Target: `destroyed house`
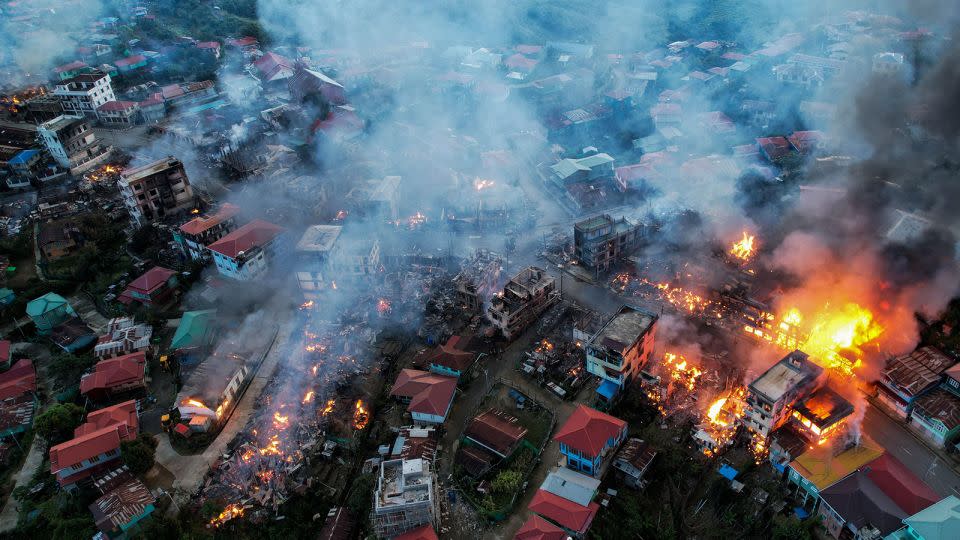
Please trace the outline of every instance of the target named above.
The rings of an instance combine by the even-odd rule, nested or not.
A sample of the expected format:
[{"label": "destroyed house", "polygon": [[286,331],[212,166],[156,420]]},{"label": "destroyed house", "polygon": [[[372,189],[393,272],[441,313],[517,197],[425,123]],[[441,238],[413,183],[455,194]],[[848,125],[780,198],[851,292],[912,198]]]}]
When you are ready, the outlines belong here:
[{"label": "destroyed house", "polygon": [[625,484],[633,489],[640,489],[643,484],[643,478],[650,466],[657,453],[647,442],[636,438],[629,438],[615,455],[612,466]]},{"label": "destroyed house", "polygon": [[373,220],[384,222],[389,221],[396,222],[399,218],[399,197],[401,180],[401,176],[387,176],[382,179],[370,179],[358,183],[348,192],[346,197],[350,211]]},{"label": "destroyed house", "polygon": [[436,485],[430,465],[422,459],[405,460],[398,459],[382,461],[374,497],[371,519],[376,534],[380,537],[391,538],[425,525],[431,526],[437,519]]},{"label": "destroyed house", "polygon": [[454,335],[449,338],[446,343],[440,345],[429,351],[425,359],[430,371],[438,374],[459,377],[469,369],[478,359],[478,355],[472,351],[472,340],[466,336]]},{"label": "destroyed house", "polygon": [[821,492],[821,502],[819,512],[823,524],[833,538],[882,538],[900,528],[903,520],[909,516],[934,504],[939,498],[927,485],[896,458],[886,454],[874,460]]},{"label": "destroyed house", "polygon": [[257,219],[233,231],[207,247],[212,253],[217,270],[223,276],[243,281],[258,279],[269,270],[269,260],[279,251],[285,229],[277,225]]},{"label": "destroyed house", "polygon": [[936,348],[928,346],[919,348],[912,352],[892,359],[881,372],[881,376],[876,386],[880,400],[904,419],[908,417],[916,399],[938,386],[945,371],[956,364],[955,360]]},{"label": "destroyed house", "polygon": [[309,301],[318,299],[321,291],[329,287],[328,281],[332,278],[331,270],[334,259],[338,256],[339,240],[343,227],[335,225],[314,225],[307,228],[295,247],[294,253],[295,259],[295,268],[298,285],[305,299]]},{"label": "destroyed house", "polygon": [[432,427],[411,427],[400,429],[392,447],[390,455],[393,459],[400,458],[408,460],[415,459],[422,459],[429,463],[433,462],[436,455],[439,438],[436,430]]},{"label": "destroyed house", "polygon": [[808,397],[797,403],[793,408],[792,421],[796,423],[799,431],[812,443],[823,444],[834,433],[841,429],[847,417],[855,411],[853,405],[832,389],[826,386],[815,391]]},{"label": "destroyed house", "polygon": [[474,313],[481,311],[486,303],[493,294],[502,269],[502,258],[497,254],[483,250],[478,252],[464,263],[463,267],[454,279],[456,287],[456,297],[459,305]]},{"label": "destroyed house", "polygon": [[464,432],[465,445],[478,446],[502,459],[510,457],[523,441],[527,433],[527,429],[522,426],[517,419],[501,411],[494,409],[490,409],[471,420]]},{"label": "destroyed house", "polygon": [[182,162],[170,156],[140,167],[125,169],[118,178],[118,186],[126,208],[136,223],[140,225],[162,219],[169,215],[185,212],[194,207],[194,193]]},{"label": "destroyed house", "polygon": [[103,472],[116,465],[120,458],[120,445],[121,441],[136,439],[136,433],[128,428],[127,424],[113,424],[113,425],[79,436],[50,448],[49,454],[51,469],[61,487],[68,488],[85,481],[98,472]]},{"label": "destroyed house", "polygon": [[627,425],[624,421],[581,404],[574,411],[568,419],[558,430],[552,439],[560,444],[560,451],[568,468],[592,476],[599,476],[606,457],[618,447],[626,439]]},{"label": "destroyed house", "polygon": [[145,374],[146,359],[144,351],[129,354],[101,361],[94,365],[93,371],[82,376],[80,382],[80,393],[95,401],[105,401],[122,394],[138,392],[146,389]]},{"label": "destroyed house", "polygon": [[176,294],[177,286],[177,273],[172,270],[158,266],[152,268],[131,282],[118,297],[117,301],[126,305],[162,306],[168,303]]},{"label": "destroyed house", "polygon": [[602,379],[601,387],[596,391],[603,397],[609,400],[623,388],[631,383],[648,361],[653,351],[657,320],[656,316],[628,306],[623,306],[600,330],[585,346],[585,363],[588,372]]},{"label": "destroyed house", "polygon": [[490,320],[508,340],[514,339],[548,308],[559,300],[560,294],[556,289],[556,279],[540,268],[532,266],[526,268],[519,273],[504,286],[503,291],[497,294],[491,299],[488,314]]},{"label": "destroyed house", "polygon": [[744,417],[746,426],[754,433],[766,439],[772,431],[789,418],[792,406],[799,400],[816,390],[822,382],[824,370],[810,359],[808,355],[800,351],[793,351],[771,367],[759,377],[749,384]]},{"label": "destroyed house", "polygon": [[100,144],[95,133],[87,120],[79,116],[62,115],[41,124],[37,127],[37,133],[41,142],[51,156],[61,168],[66,169],[72,174],[79,174],[89,170],[106,160],[110,155],[111,149]]},{"label": "destroyed house", "polygon": [[632,223],[622,217],[617,221],[606,213],[577,222],[574,227],[574,255],[581,265],[598,273],[607,271],[619,260],[634,250],[640,237],[640,226]]},{"label": "destroyed house", "polygon": [[109,491],[89,506],[96,526],[106,538],[122,538],[142,520],[150,515],[155,509],[156,500],[147,487],[138,479],[131,477],[126,481]]},{"label": "destroyed house", "polygon": [[136,324],[133,317],[121,317],[111,319],[108,323],[106,333],[99,338],[94,348],[94,356],[99,359],[105,359],[136,352],[143,351],[149,348],[153,330],[152,326],[146,323]]},{"label": "destroyed house", "polygon": [[240,208],[230,203],[225,203],[215,213],[205,216],[197,216],[180,226],[173,234],[175,240],[184,252],[193,260],[205,260],[211,256],[205,247],[219,240],[237,227],[237,217],[240,212]]},{"label": "destroyed house", "polygon": [[457,378],[444,376],[413,369],[403,369],[398,376],[391,390],[390,395],[408,404],[407,410],[416,423],[439,424],[444,422],[453,402],[456,390]]}]

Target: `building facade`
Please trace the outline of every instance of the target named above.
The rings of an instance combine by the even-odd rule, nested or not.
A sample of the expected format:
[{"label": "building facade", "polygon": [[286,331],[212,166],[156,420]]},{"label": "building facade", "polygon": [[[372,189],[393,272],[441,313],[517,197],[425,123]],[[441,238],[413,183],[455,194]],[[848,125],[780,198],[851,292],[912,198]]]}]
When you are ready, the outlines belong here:
[{"label": "building facade", "polygon": [[282,249],[285,229],[277,225],[261,220],[255,220],[230,233],[207,247],[213,257],[216,268],[221,275],[229,278],[243,281],[254,280],[266,274],[269,268],[270,259],[274,258]]},{"label": "building facade", "polygon": [[132,218],[139,224],[149,223],[169,215],[188,210],[195,205],[194,194],[182,162],[170,156],[144,166],[124,170],[117,182],[125,204]]},{"label": "building facade", "polygon": [[110,76],[104,73],[96,71],[91,73],[83,73],[62,81],[55,86],[53,94],[58,97],[65,114],[96,118],[98,108],[106,103],[116,99],[113,90]]},{"label": "building facade", "polygon": [[582,265],[599,273],[608,271],[615,262],[620,258],[636,248],[640,237],[640,226],[632,223],[622,217],[618,220],[613,219],[610,215],[605,214],[583,220],[575,224],[574,233],[574,255]]},{"label": "building facade", "polygon": [[602,379],[613,383],[622,388],[632,382],[642,368],[648,361],[653,352],[658,317],[624,305],[600,330],[587,344],[585,348],[586,368],[588,372]]},{"label": "building facade", "polygon": [[430,463],[423,459],[413,459],[409,460],[400,458],[381,462],[377,485],[374,495],[373,508],[371,517],[376,535],[381,538],[392,538],[424,525],[433,525],[437,518],[437,505],[436,486]]},{"label": "building facade", "polygon": [[755,380],[748,385],[748,392],[744,414],[745,423],[749,430],[763,439],[767,439],[772,431],[784,423],[790,416],[793,404],[818,388],[823,378],[824,370],[810,359],[808,355],[800,351],[794,351],[775,364]]},{"label": "building facade", "polygon": [[103,146],[99,143],[88,121],[79,116],[70,116],[64,115],[43,123],[37,129],[41,142],[58,165],[74,174],[79,174],[93,168],[108,159],[111,149]]},{"label": "building facade", "polygon": [[523,270],[507,283],[502,291],[492,298],[488,310],[488,317],[508,340],[515,338],[549,307],[559,300],[561,294],[556,288],[556,280],[543,269],[532,266]]}]

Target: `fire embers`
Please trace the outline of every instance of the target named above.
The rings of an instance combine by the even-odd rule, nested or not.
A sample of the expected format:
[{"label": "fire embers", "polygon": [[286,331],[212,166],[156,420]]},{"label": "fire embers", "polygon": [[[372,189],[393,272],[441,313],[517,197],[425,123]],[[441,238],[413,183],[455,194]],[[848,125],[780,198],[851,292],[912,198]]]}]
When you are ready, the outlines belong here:
[{"label": "fire embers", "polygon": [[627,272],[622,272],[613,277],[610,284],[611,288],[621,294],[654,299],[670,304],[682,313],[704,317],[717,318],[721,316],[718,311],[720,305],[701,294],[666,282],[657,282],[642,278],[638,278]]},{"label": "fire embers", "polygon": [[33,87],[29,87],[14,94],[0,96],[0,106],[7,110],[11,114],[18,114],[25,103],[33,98],[42,96],[47,94],[46,88],[42,86],[37,86]]},{"label": "fire embers", "polygon": [[757,244],[755,235],[750,235],[747,231],[743,231],[742,236],[739,240],[733,242],[728,252],[731,257],[742,264],[746,264],[752,260],[756,253]]},{"label": "fire embers", "polygon": [[84,177],[88,182],[95,183],[103,181],[111,181],[116,180],[122,170],[122,167],[118,165],[107,164],[86,173]]},{"label": "fire embers", "polygon": [[368,424],[370,420],[370,416],[369,412],[364,405],[363,400],[358,399],[355,406],[353,417],[353,427],[357,430],[363,430]]},{"label": "fire embers", "polygon": [[216,527],[218,527],[224,523],[233,519],[238,518],[243,516],[245,509],[243,506],[234,503],[229,505],[216,517],[210,521],[209,525]]},{"label": "fire embers", "polygon": [[390,313],[391,309],[391,303],[388,299],[384,298],[380,298],[377,302],[377,306],[376,307],[377,311],[380,316],[384,316]]}]

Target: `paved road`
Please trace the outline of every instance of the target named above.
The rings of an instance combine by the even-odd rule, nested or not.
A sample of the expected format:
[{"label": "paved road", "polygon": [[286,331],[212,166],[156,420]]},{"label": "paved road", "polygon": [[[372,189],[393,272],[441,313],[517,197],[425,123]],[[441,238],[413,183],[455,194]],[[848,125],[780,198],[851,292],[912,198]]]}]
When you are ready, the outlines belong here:
[{"label": "paved road", "polygon": [[915,474],[922,479],[937,493],[942,496],[953,495],[960,496],[960,475],[953,468],[921,441],[899,421],[893,419],[875,406],[868,405],[862,425],[864,433],[886,448],[887,453],[900,460]]}]

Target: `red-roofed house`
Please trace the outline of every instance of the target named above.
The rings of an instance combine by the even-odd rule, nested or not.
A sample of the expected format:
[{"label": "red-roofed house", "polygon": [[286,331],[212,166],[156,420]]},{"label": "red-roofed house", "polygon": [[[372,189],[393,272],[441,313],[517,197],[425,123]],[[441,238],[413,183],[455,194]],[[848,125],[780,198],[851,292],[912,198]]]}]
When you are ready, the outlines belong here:
[{"label": "red-roofed house", "polygon": [[825,147],[826,138],[823,132],[819,131],[794,131],[788,138],[791,145],[798,153],[806,155],[811,154]]},{"label": "red-roofed house", "polygon": [[352,111],[340,109],[336,109],[330,111],[325,119],[316,121],[312,127],[312,134],[322,134],[325,138],[334,142],[340,142],[352,139],[360,135],[363,131],[364,124],[361,118],[357,114]]},{"label": "red-roofed house", "polygon": [[427,355],[426,362],[432,372],[444,375],[458,377],[473,365],[477,358],[477,354],[468,350],[469,338],[462,336],[456,335],[449,338],[446,343],[435,348]]},{"label": "red-roofed house", "polygon": [[100,121],[106,125],[123,126],[133,125],[136,121],[139,110],[139,103],[131,101],[121,101],[113,100],[100,105],[97,109],[97,115]]},{"label": "red-roofed house", "polygon": [[137,54],[115,61],[114,64],[120,73],[128,72],[137,69],[147,66],[147,58],[143,55]]},{"label": "red-roofed house", "polygon": [[474,418],[464,432],[464,436],[469,440],[502,458],[507,458],[519,447],[528,430],[521,425],[517,419],[499,410],[491,409]]},{"label": "red-roofed house", "polygon": [[224,203],[217,212],[211,215],[196,217],[181,226],[178,231],[174,233],[174,238],[184,252],[193,260],[202,260],[207,259],[211,256],[206,246],[216,242],[236,228],[237,217],[240,212],[239,207],[229,203]]},{"label": "red-roofed house", "polygon": [[567,532],[537,515],[532,515],[521,527],[514,536],[514,540],[565,540],[569,537]]},{"label": "red-roofed house", "polygon": [[136,437],[126,424],[116,424],[88,433],[52,447],[49,452],[52,473],[56,476],[61,487],[69,488],[97,473],[112,468],[120,458],[120,443],[124,440],[131,440]]},{"label": "red-roofed house", "polygon": [[196,46],[202,53],[212,55],[215,59],[219,59],[221,54],[221,47],[219,42],[213,41],[208,41],[204,42],[200,42],[196,43]]},{"label": "red-roofed house", "polygon": [[37,387],[36,380],[36,372],[32,361],[28,359],[21,359],[9,370],[0,374],[0,401],[19,397],[25,394],[35,392]]},{"label": "red-roofed house", "polygon": [[789,142],[785,137],[779,136],[772,137],[758,138],[756,140],[760,152],[770,163],[775,163],[789,155],[791,152],[791,146]]},{"label": "red-roofed house", "polygon": [[119,394],[136,391],[145,388],[145,372],[146,358],[144,352],[138,352],[98,362],[94,367],[94,372],[82,376],[80,383],[80,392],[95,401],[104,401]]},{"label": "red-roofed house", "polygon": [[528,507],[529,510],[565,529],[568,533],[578,538],[584,537],[591,525],[600,505],[592,501],[588,506],[584,506],[539,488]]},{"label": "red-roofed house", "polygon": [[458,379],[413,369],[403,369],[397,378],[391,392],[391,396],[396,397],[409,404],[407,409],[410,413],[415,423],[443,423],[452,405]]},{"label": "red-roofed house", "polygon": [[625,421],[580,404],[552,439],[560,443],[560,452],[565,456],[567,467],[591,476],[599,475],[605,456],[613,453],[627,436],[627,425]]},{"label": "red-roofed house", "polygon": [[530,58],[520,53],[509,56],[504,62],[504,64],[510,71],[514,71],[526,75],[530,74],[538,64],[539,60]]},{"label": "red-roofed house", "polygon": [[271,52],[267,52],[254,63],[254,67],[258,70],[260,80],[264,83],[269,83],[284,80],[293,76],[294,70],[292,61],[280,55]]},{"label": "red-roofed house", "polygon": [[228,39],[226,42],[229,46],[241,48],[245,48],[254,46],[259,45],[259,41],[255,37],[251,36],[242,36],[244,37]]},{"label": "red-roofed house", "polygon": [[212,253],[218,272],[223,276],[239,280],[253,280],[264,274],[268,269],[268,259],[272,257],[280,243],[285,229],[277,225],[257,219],[229,233],[206,247]]},{"label": "red-roofed house", "polygon": [[78,60],[59,66],[53,70],[61,81],[73,78],[86,70],[88,66],[85,62]]},{"label": "red-roofed house", "polygon": [[11,342],[8,340],[0,340],[0,368],[6,369],[10,367],[11,361]]},{"label": "red-roofed house", "polygon": [[114,425],[126,425],[126,431],[121,433],[122,440],[132,440],[139,433],[139,413],[136,400],[131,400],[92,412],[87,415],[86,421],[75,429],[73,437],[80,437]]},{"label": "red-roofed house", "polygon": [[148,306],[157,305],[162,305],[168,302],[175,293],[177,285],[177,272],[158,266],[151,269],[130,283],[117,299],[121,303],[128,305],[135,302]]},{"label": "red-roofed house", "polygon": [[166,106],[162,93],[156,92],[143,101],[139,102],[139,108],[143,122],[148,124],[153,123],[158,123],[164,119],[166,112]]},{"label": "red-roofed house", "polygon": [[432,525],[428,524],[411,530],[393,538],[393,540],[438,540],[438,536],[434,530]]}]

